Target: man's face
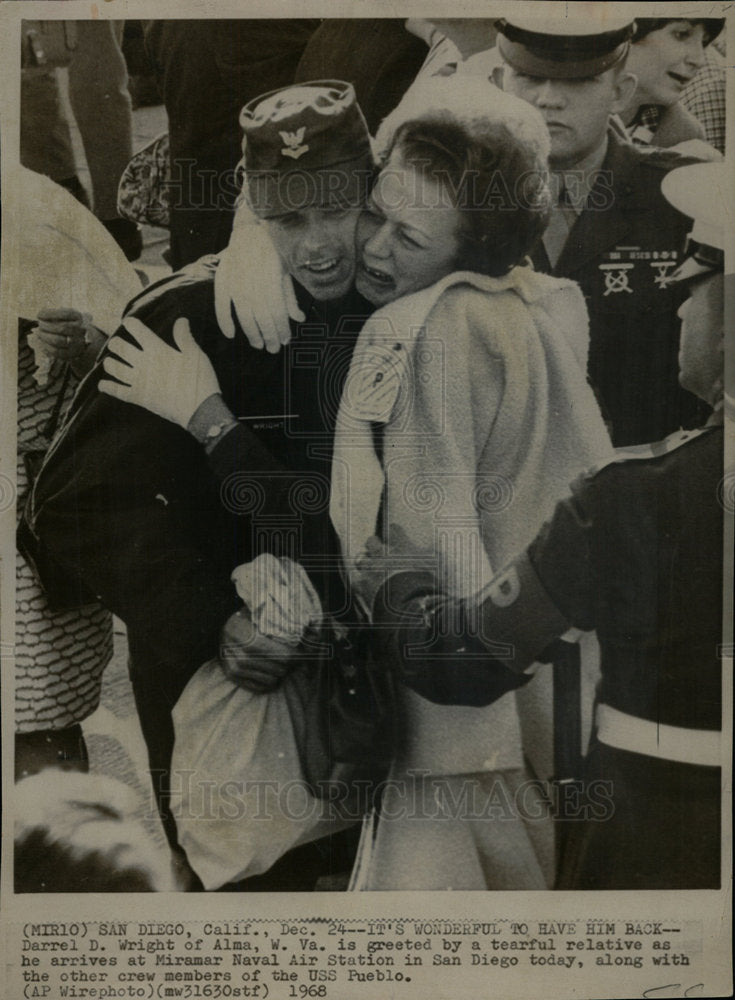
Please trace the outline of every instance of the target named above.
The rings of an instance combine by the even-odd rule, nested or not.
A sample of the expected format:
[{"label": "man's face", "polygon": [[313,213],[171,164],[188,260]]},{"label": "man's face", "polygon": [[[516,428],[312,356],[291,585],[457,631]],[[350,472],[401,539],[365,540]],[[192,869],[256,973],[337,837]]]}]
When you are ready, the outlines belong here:
[{"label": "man's face", "polygon": [[269,234],[288,272],[318,301],[327,301],[342,298],[350,289],[354,281],[356,260],[355,233],[361,208],[342,208],[331,206],[314,206],[293,210],[284,215],[263,219]]},{"label": "man's face", "polygon": [[719,396],[723,378],[724,344],[723,332],[724,324],[724,280],[722,274],[716,273],[698,280],[692,287],[689,298],[680,307],[678,315],[682,322],[679,351],[679,381],[681,386],[713,405]]},{"label": "man's face", "polygon": [[570,168],[581,162],[601,146],[607,131],[609,116],[622,110],[631,86],[635,86],[634,78],[629,74],[614,68],[593,77],[578,79],[546,79],[527,75],[506,64],[503,68],[503,90],[528,102],[540,111],[549,129],[551,141],[550,166],[558,168]]}]

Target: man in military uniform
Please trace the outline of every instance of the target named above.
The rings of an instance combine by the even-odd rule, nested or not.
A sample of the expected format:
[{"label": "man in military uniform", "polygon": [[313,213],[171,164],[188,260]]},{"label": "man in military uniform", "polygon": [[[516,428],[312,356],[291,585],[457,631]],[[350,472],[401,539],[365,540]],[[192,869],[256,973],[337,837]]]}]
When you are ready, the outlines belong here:
[{"label": "man in military uniform", "polygon": [[[127,624],[134,694],[162,809],[172,840],[175,834],[165,809],[173,734],[170,711],[196,668],[217,653],[220,628],[240,603],[229,577],[233,568],[268,550],[305,563],[326,609],[343,612],[346,598],[338,572],[338,547],[328,518],[329,480],[334,422],[357,331],[373,309],[353,291],[356,222],[373,172],[368,133],[351,85],[332,82],[284,89],[248,104],[240,119],[246,132],[245,166],[251,205],[272,235],[293,278],[304,322],[292,324],[292,342],[278,355],[252,349],[245,337],[223,338],[215,318],[213,284],[216,260],[177,274],[144,292],[128,306],[127,317],[144,324],[171,349],[177,319],[187,317],[193,336],[210,360],[216,380],[194,412],[177,424],[99,391],[98,385],[111,356],[106,352],[76,398],[64,431],[50,451],[35,488],[27,517],[43,558],[67,573],[66,594],[95,595]],[[123,327],[113,341],[137,346]],[[251,256],[241,267],[258,268],[258,259]]]},{"label": "man in military uniform", "polygon": [[551,135],[551,180],[556,203],[547,232],[533,259],[539,270],[578,281],[586,298],[590,315],[589,375],[611,429],[613,445],[624,446],[657,440],[680,427],[696,427],[704,415],[703,405],[677,383],[678,310],[682,289],[670,279],[679,262],[688,221],[661,195],[661,179],[670,169],[687,161],[667,150],[642,150],[624,142],[608,129],[609,117],[627,105],[635,88],[635,77],[624,69],[633,27],[625,18],[610,18],[607,8],[603,19],[594,9],[552,22],[518,14],[499,22],[498,51],[503,60],[502,88],[534,104],[546,120]]},{"label": "man in military uniform", "polygon": [[605,782],[605,800],[596,802],[597,814],[572,825],[557,886],[564,889],[718,888],[720,881],[720,766],[723,527],[719,493],[722,487],[724,318],[723,233],[719,212],[727,188],[723,164],[698,164],[677,169],[663,180],[666,199],[695,220],[686,258],[671,278],[689,297],[681,309],[680,382],[712,409],[704,427],[675,433],[659,443],[637,449],[577,482],[530,547],[473,599],[451,599],[437,591],[436,580],[419,553],[393,551],[386,563],[376,546],[364,562],[360,593],[372,605],[377,653],[397,666],[402,681],[428,699],[447,704],[488,704],[508,689],[569,629],[596,630],[601,650],[601,677],[596,700],[595,729],[585,763],[585,782]]}]

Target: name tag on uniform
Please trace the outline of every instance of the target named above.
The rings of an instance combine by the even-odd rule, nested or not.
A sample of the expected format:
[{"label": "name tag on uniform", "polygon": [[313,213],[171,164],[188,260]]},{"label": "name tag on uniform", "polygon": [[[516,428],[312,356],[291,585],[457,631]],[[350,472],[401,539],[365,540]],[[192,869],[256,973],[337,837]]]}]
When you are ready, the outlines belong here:
[{"label": "name tag on uniform", "polygon": [[287,414],[269,414],[239,416],[239,422],[246,423],[252,430],[282,430],[286,427],[286,422],[299,419],[299,414],[285,413]]}]

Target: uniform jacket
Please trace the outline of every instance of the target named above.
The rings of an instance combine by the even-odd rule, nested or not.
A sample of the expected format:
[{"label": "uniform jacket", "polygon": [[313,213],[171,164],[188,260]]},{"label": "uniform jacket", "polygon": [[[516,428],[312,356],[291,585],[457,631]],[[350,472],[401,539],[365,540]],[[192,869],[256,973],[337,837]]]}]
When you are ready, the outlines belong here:
[{"label": "uniform jacket", "polygon": [[678,428],[702,425],[708,411],[694,396],[679,387],[677,359],[680,323],[676,313],[687,292],[670,284],[669,278],[682,258],[684,243],[692,222],[668,204],[659,187],[667,171],[688,161],[671,151],[640,148],[621,142],[611,133],[606,157],[588,200],[588,204],[575,223],[555,267],[551,269],[541,244],[533,256],[536,268],[577,281],[584,293],[590,316],[589,375],[611,427],[615,447],[660,440]]},{"label": "uniform jacket", "polygon": [[[600,701],[628,715],[675,727],[718,731],[721,726],[721,667],[718,651],[722,633],[723,525],[716,494],[722,475],[723,431],[721,426],[674,434],[664,441],[626,453],[591,476],[582,477],[524,554],[496,579],[481,604],[482,635],[494,638],[495,653],[486,647],[484,668],[476,661],[484,642],[468,633],[462,643],[468,659],[453,656],[457,671],[449,680],[435,666],[457,641],[457,624],[468,619],[469,603],[438,597],[431,573],[398,575],[389,580],[376,599],[376,615],[384,628],[378,633],[396,655],[438,633],[439,640],[425,647],[428,656],[403,663],[411,684],[435,700],[465,702],[492,697],[499,683],[493,674],[500,670],[524,671],[550,641],[571,627],[597,631],[601,650]],[[430,594],[432,614],[424,621],[406,614],[424,607]],[[513,654],[507,658],[497,652],[504,642]],[[454,626],[452,633],[432,616]]]},{"label": "uniform jacket", "polygon": [[[394,574],[378,593],[373,610],[386,662],[399,663],[404,681],[427,698],[446,704],[480,704],[493,700],[508,682],[502,674],[523,672],[552,640],[573,627],[597,630],[601,654],[600,702],[621,713],[665,726],[716,733],[721,727],[722,514],[716,498],[722,475],[723,428],[715,427],[672,436],[662,443],[639,449],[636,457],[616,461],[575,483],[572,496],[558,505],[555,514],[524,554],[515,558],[476,601],[460,601],[439,593],[432,572]],[[586,821],[571,823],[557,889],[717,888],[720,883],[720,769],[621,749],[593,739],[579,789],[605,788],[606,802],[586,801]]]},{"label": "uniform jacket", "polygon": [[193,335],[213,363],[225,401],[242,425],[224,438],[209,460],[200,444],[187,431],[143,409],[116,400],[98,391],[101,361],[83,383],[62,432],[52,446],[32,497],[27,517],[45,552],[127,623],[131,646],[144,652],[165,701],[172,705],[193,671],[215,652],[219,629],[238,602],[229,577],[231,569],[262,551],[287,552],[304,562],[328,607],[338,613],[345,593],[329,591],[337,560],[337,548],[328,518],[329,479],[333,426],[341,383],[348,366],[355,335],[369,307],[361,300],[345,304],[345,314],[355,318],[340,327],[340,309],[307,304],[309,333],[296,326],[290,347],[276,355],[252,349],[241,332],[231,341],[222,336],[214,318],[213,269],[206,277],[185,271],[142,293],[128,309],[170,344],[173,324],[179,316],[189,317]]}]

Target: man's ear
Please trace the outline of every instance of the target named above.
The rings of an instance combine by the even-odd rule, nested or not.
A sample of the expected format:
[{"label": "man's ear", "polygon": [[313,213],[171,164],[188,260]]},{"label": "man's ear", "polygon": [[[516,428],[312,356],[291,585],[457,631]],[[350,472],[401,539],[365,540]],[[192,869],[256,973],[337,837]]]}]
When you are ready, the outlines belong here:
[{"label": "man's ear", "polygon": [[618,73],[614,82],[613,95],[613,100],[611,110],[611,114],[617,114],[622,112],[632,103],[638,82],[637,77],[632,73],[624,69]]},{"label": "man's ear", "polygon": [[504,66],[503,64],[493,67],[490,77],[491,81],[500,89],[503,90],[504,72]]}]

